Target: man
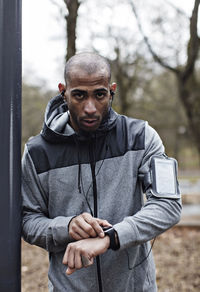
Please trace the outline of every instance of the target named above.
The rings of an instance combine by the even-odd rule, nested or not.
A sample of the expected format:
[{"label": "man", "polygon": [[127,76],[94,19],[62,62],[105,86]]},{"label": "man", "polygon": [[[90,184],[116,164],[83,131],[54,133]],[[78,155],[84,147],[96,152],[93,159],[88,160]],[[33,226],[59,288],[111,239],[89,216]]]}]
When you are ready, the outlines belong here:
[{"label": "man", "polygon": [[[109,64],[103,57],[90,53],[84,53],[73,56],[66,64],[65,71],[65,84],[59,84],[61,94],[50,101],[46,109],[44,126],[41,134],[31,139],[26,145],[23,160],[23,235],[25,240],[46,249],[50,256],[49,279],[49,291],[88,291],[92,292],[101,291],[139,291],[156,292],[155,270],[149,241],[178,222],[180,217],[181,207],[176,176],[168,174],[167,169],[177,169],[164,153],[164,148],[158,135],[146,122],[119,115],[111,109],[111,105],[116,87],[115,83],[110,84],[111,77]],[[146,193],[147,201],[143,203],[143,194],[142,187]],[[156,164],[161,160],[160,172]],[[160,181],[161,172],[164,179]]]}]

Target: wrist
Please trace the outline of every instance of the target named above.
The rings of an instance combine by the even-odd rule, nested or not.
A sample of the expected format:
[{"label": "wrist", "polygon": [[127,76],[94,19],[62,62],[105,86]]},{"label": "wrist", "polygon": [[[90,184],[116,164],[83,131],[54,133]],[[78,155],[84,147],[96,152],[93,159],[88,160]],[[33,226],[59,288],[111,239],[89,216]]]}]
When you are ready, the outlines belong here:
[{"label": "wrist", "polygon": [[100,240],[104,241],[105,246],[106,250],[109,249],[110,245],[110,240],[109,236],[103,236],[105,237]]}]

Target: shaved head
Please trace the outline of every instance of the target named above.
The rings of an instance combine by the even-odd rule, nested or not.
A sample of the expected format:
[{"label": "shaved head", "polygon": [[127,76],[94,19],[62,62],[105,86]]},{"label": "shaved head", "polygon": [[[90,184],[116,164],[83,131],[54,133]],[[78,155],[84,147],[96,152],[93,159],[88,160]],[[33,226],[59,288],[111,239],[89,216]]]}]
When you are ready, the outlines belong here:
[{"label": "shaved head", "polygon": [[109,62],[103,57],[97,54],[93,53],[80,53],[76,55],[75,55],[68,60],[65,66],[64,78],[65,78],[66,85],[70,81],[72,77],[76,76],[76,73],[81,72],[88,74],[86,75],[91,75],[95,73],[98,73],[103,75],[108,78],[108,82],[110,82],[111,76],[111,71]]}]

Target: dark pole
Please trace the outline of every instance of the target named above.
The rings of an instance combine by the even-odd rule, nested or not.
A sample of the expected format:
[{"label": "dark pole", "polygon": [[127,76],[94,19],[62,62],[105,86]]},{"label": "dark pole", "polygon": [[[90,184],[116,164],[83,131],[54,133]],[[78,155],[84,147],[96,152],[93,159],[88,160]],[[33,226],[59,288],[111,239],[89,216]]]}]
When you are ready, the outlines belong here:
[{"label": "dark pole", "polygon": [[5,292],[17,292],[21,290],[21,275],[20,270],[21,260],[20,244],[21,218],[20,179],[21,141],[21,0],[0,0],[0,291]]}]

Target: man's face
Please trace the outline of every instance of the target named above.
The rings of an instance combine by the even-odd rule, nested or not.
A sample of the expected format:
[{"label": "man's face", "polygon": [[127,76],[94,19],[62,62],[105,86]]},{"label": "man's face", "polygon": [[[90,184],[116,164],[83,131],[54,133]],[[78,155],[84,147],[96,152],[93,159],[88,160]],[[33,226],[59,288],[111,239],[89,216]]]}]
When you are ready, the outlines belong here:
[{"label": "man's face", "polygon": [[90,132],[95,131],[99,127],[101,122],[108,112],[110,100],[111,100],[110,90],[113,90],[112,86],[109,85],[109,81],[106,72],[98,72],[91,74],[86,73],[86,72],[81,70],[77,71],[70,73],[70,79],[67,83],[65,94],[65,99],[67,102],[70,113],[70,122],[73,129],[77,132],[81,129]]}]

